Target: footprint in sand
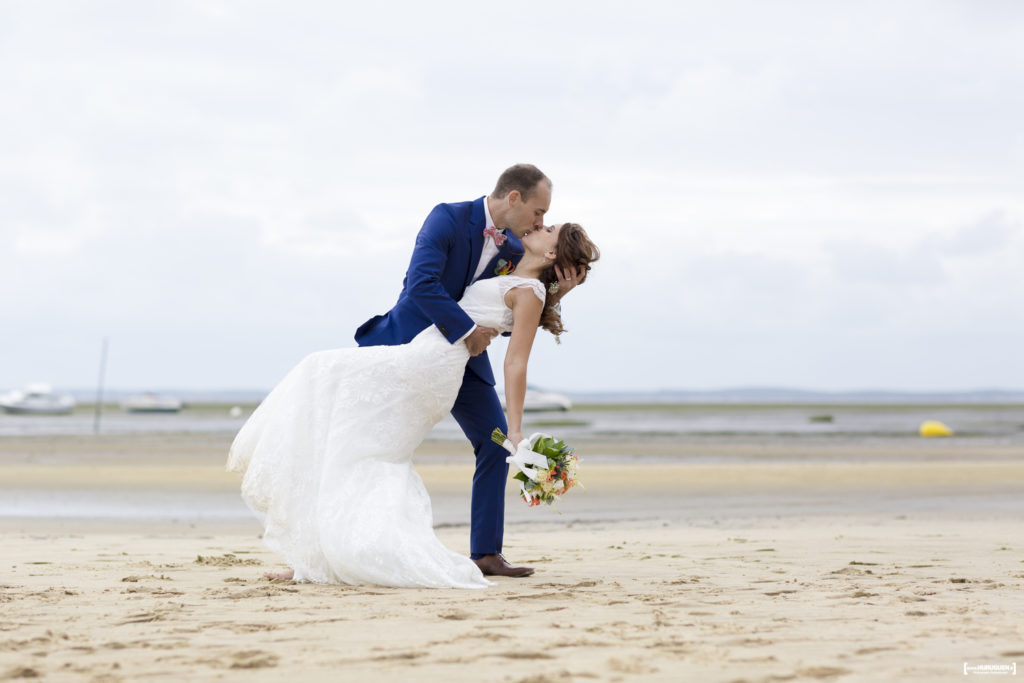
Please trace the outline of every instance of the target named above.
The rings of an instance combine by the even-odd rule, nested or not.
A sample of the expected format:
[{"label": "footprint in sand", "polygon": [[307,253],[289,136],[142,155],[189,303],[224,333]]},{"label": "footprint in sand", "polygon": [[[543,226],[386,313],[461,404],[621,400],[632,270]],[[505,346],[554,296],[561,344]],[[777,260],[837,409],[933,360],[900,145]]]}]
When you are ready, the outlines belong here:
[{"label": "footprint in sand", "polygon": [[774,641],[761,638],[755,638],[748,637],[744,638],[740,638],[725,642],[729,645],[741,647],[765,647],[774,645]]},{"label": "footprint in sand", "polygon": [[279,660],[278,656],[274,654],[256,650],[251,651],[237,652],[232,655],[232,662],[229,668],[234,669],[248,669],[276,667]]},{"label": "footprint in sand", "polygon": [[467,619],[473,616],[471,613],[457,610],[439,613],[438,615],[441,619],[458,621]]},{"label": "footprint in sand", "polygon": [[524,678],[519,679],[514,683],[558,683],[561,681],[569,680],[572,676],[572,674],[566,670],[559,670],[561,671],[555,672],[550,676],[543,674],[530,675]]},{"label": "footprint in sand", "polygon": [[532,599],[562,598],[566,598],[565,594],[561,592],[543,592],[541,593],[536,593],[515,595],[509,596],[509,599],[521,600]]},{"label": "footprint in sand", "polygon": [[802,677],[809,678],[828,679],[835,678],[851,673],[849,670],[837,667],[822,666],[820,667],[810,667],[796,671],[793,677],[796,678]]},{"label": "footprint in sand", "polygon": [[225,628],[235,633],[241,634],[263,632],[275,630],[279,627],[271,623],[251,623],[243,624],[228,623],[216,625]]},{"label": "footprint in sand", "polygon": [[253,588],[225,594],[215,594],[216,599],[224,599],[235,600],[278,596],[283,594],[298,593],[300,589],[286,586],[275,586],[272,585]]},{"label": "footprint in sand", "polygon": [[158,596],[179,596],[184,595],[184,591],[169,589],[165,589],[161,587],[133,586],[122,591],[122,594],[139,594],[139,598],[143,594]]},{"label": "footprint in sand", "polygon": [[658,669],[647,665],[641,659],[624,660],[613,658],[609,658],[607,662],[609,669],[618,672],[635,674],[656,673]]},{"label": "footprint in sand", "polygon": [[164,620],[171,614],[182,610],[183,604],[171,604],[148,611],[130,614],[121,621],[115,623],[115,625],[121,625],[145,623]]},{"label": "footprint in sand", "polygon": [[158,612],[143,612],[131,615],[130,615],[125,619],[117,623],[116,625],[123,625],[132,624],[147,623],[160,620],[164,618],[164,615]]},{"label": "footprint in sand", "polygon": [[382,655],[370,658],[370,661],[408,661],[421,658],[427,655],[425,652],[409,651],[407,652],[402,652]]},{"label": "footprint in sand", "polygon": [[861,570],[854,567],[848,567],[850,566],[829,573],[832,575],[843,575],[856,576],[871,575],[874,573],[870,570]]},{"label": "footprint in sand", "polygon": [[254,558],[241,558],[231,553],[227,553],[220,556],[206,556],[198,555],[193,564],[214,566],[262,565],[264,563],[259,560]]},{"label": "footprint in sand", "polygon": [[121,582],[134,583],[144,580],[152,580],[173,581],[172,578],[162,574],[158,576],[151,574],[147,575],[132,575],[121,578]]},{"label": "footprint in sand", "polygon": [[508,651],[510,652],[497,653],[497,656],[508,659],[538,660],[545,659],[554,659],[554,656],[543,652],[524,652]]}]

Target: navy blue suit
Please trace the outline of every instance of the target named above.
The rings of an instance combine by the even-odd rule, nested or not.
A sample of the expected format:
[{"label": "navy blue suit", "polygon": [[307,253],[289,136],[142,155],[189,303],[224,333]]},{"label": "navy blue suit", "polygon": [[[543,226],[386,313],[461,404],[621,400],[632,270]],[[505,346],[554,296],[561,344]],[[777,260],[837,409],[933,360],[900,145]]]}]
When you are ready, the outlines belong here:
[{"label": "navy blue suit", "polygon": [[[428,216],[417,236],[415,246],[398,301],[388,313],[371,318],[356,331],[355,338],[360,346],[407,344],[428,325],[435,325],[451,343],[457,343],[475,324],[457,304],[476,272],[483,247],[485,222],[484,197],[474,201],[437,205]],[[486,352],[469,360],[452,414],[472,444],[476,455],[476,467],[473,482],[471,510],[471,552],[473,557],[501,552],[504,520],[504,492],[508,469],[505,459],[507,453],[489,438],[495,427],[507,432],[507,424],[494,387],[495,381]],[[500,259],[516,264],[522,255],[522,244],[510,231],[505,231],[508,238],[481,274],[480,280],[495,276]]]}]

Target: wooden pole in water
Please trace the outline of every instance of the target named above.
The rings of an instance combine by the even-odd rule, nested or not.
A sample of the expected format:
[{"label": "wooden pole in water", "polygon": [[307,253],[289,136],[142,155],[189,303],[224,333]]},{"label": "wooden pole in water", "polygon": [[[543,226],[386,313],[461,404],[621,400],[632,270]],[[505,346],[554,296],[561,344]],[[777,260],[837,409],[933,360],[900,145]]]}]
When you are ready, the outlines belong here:
[{"label": "wooden pole in water", "polygon": [[98,435],[100,430],[100,423],[102,410],[103,392],[104,381],[107,356],[109,339],[105,337],[102,344],[101,359],[98,383],[97,395],[95,403],[94,422],[94,434]]}]

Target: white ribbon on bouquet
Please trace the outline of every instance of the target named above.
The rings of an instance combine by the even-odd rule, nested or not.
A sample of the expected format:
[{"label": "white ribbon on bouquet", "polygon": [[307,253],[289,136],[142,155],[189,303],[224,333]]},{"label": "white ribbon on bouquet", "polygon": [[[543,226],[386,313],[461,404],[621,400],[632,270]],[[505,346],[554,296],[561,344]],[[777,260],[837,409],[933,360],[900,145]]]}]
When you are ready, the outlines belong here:
[{"label": "white ribbon on bouquet", "polygon": [[[551,438],[549,434],[535,433],[528,438],[523,438],[516,447],[507,437],[501,445],[511,454],[506,458],[506,462],[514,466],[528,478],[536,482],[541,473],[548,471],[548,462],[546,456],[531,450],[538,440],[545,437]],[[521,482],[521,492],[528,501],[532,496],[526,491],[525,482]]]}]

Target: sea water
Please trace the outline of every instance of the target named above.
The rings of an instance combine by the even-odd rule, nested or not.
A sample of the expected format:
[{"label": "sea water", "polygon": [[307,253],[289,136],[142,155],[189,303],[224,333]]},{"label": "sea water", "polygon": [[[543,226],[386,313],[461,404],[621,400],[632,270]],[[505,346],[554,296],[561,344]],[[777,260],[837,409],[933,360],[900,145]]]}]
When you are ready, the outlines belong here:
[{"label": "sea water", "polygon": [[[733,404],[591,405],[564,412],[527,413],[524,418],[524,433],[545,432],[564,438],[630,438],[661,437],[735,439],[813,439],[845,440],[855,443],[873,439],[918,438],[919,425],[926,420],[942,421],[954,431],[958,439],[976,439],[987,443],[1024,444],[1024,405],[839,405],[817,404],[791,405],[767,404],[737,405]],[[100,434],[170,434],[177,433],[234,434],[252,411],[251,405],[234,418],[229,405],[187,409],[175,414],[128,414],[114,408],[103,413],[99,423]],[[0,436],[90,435],[97,426],[91,409],[78,408],[71,416],[33,416],[0,414]],[[456,422],[449,415],[433,429],[429,438],[459,440],[464,438]]]}]

